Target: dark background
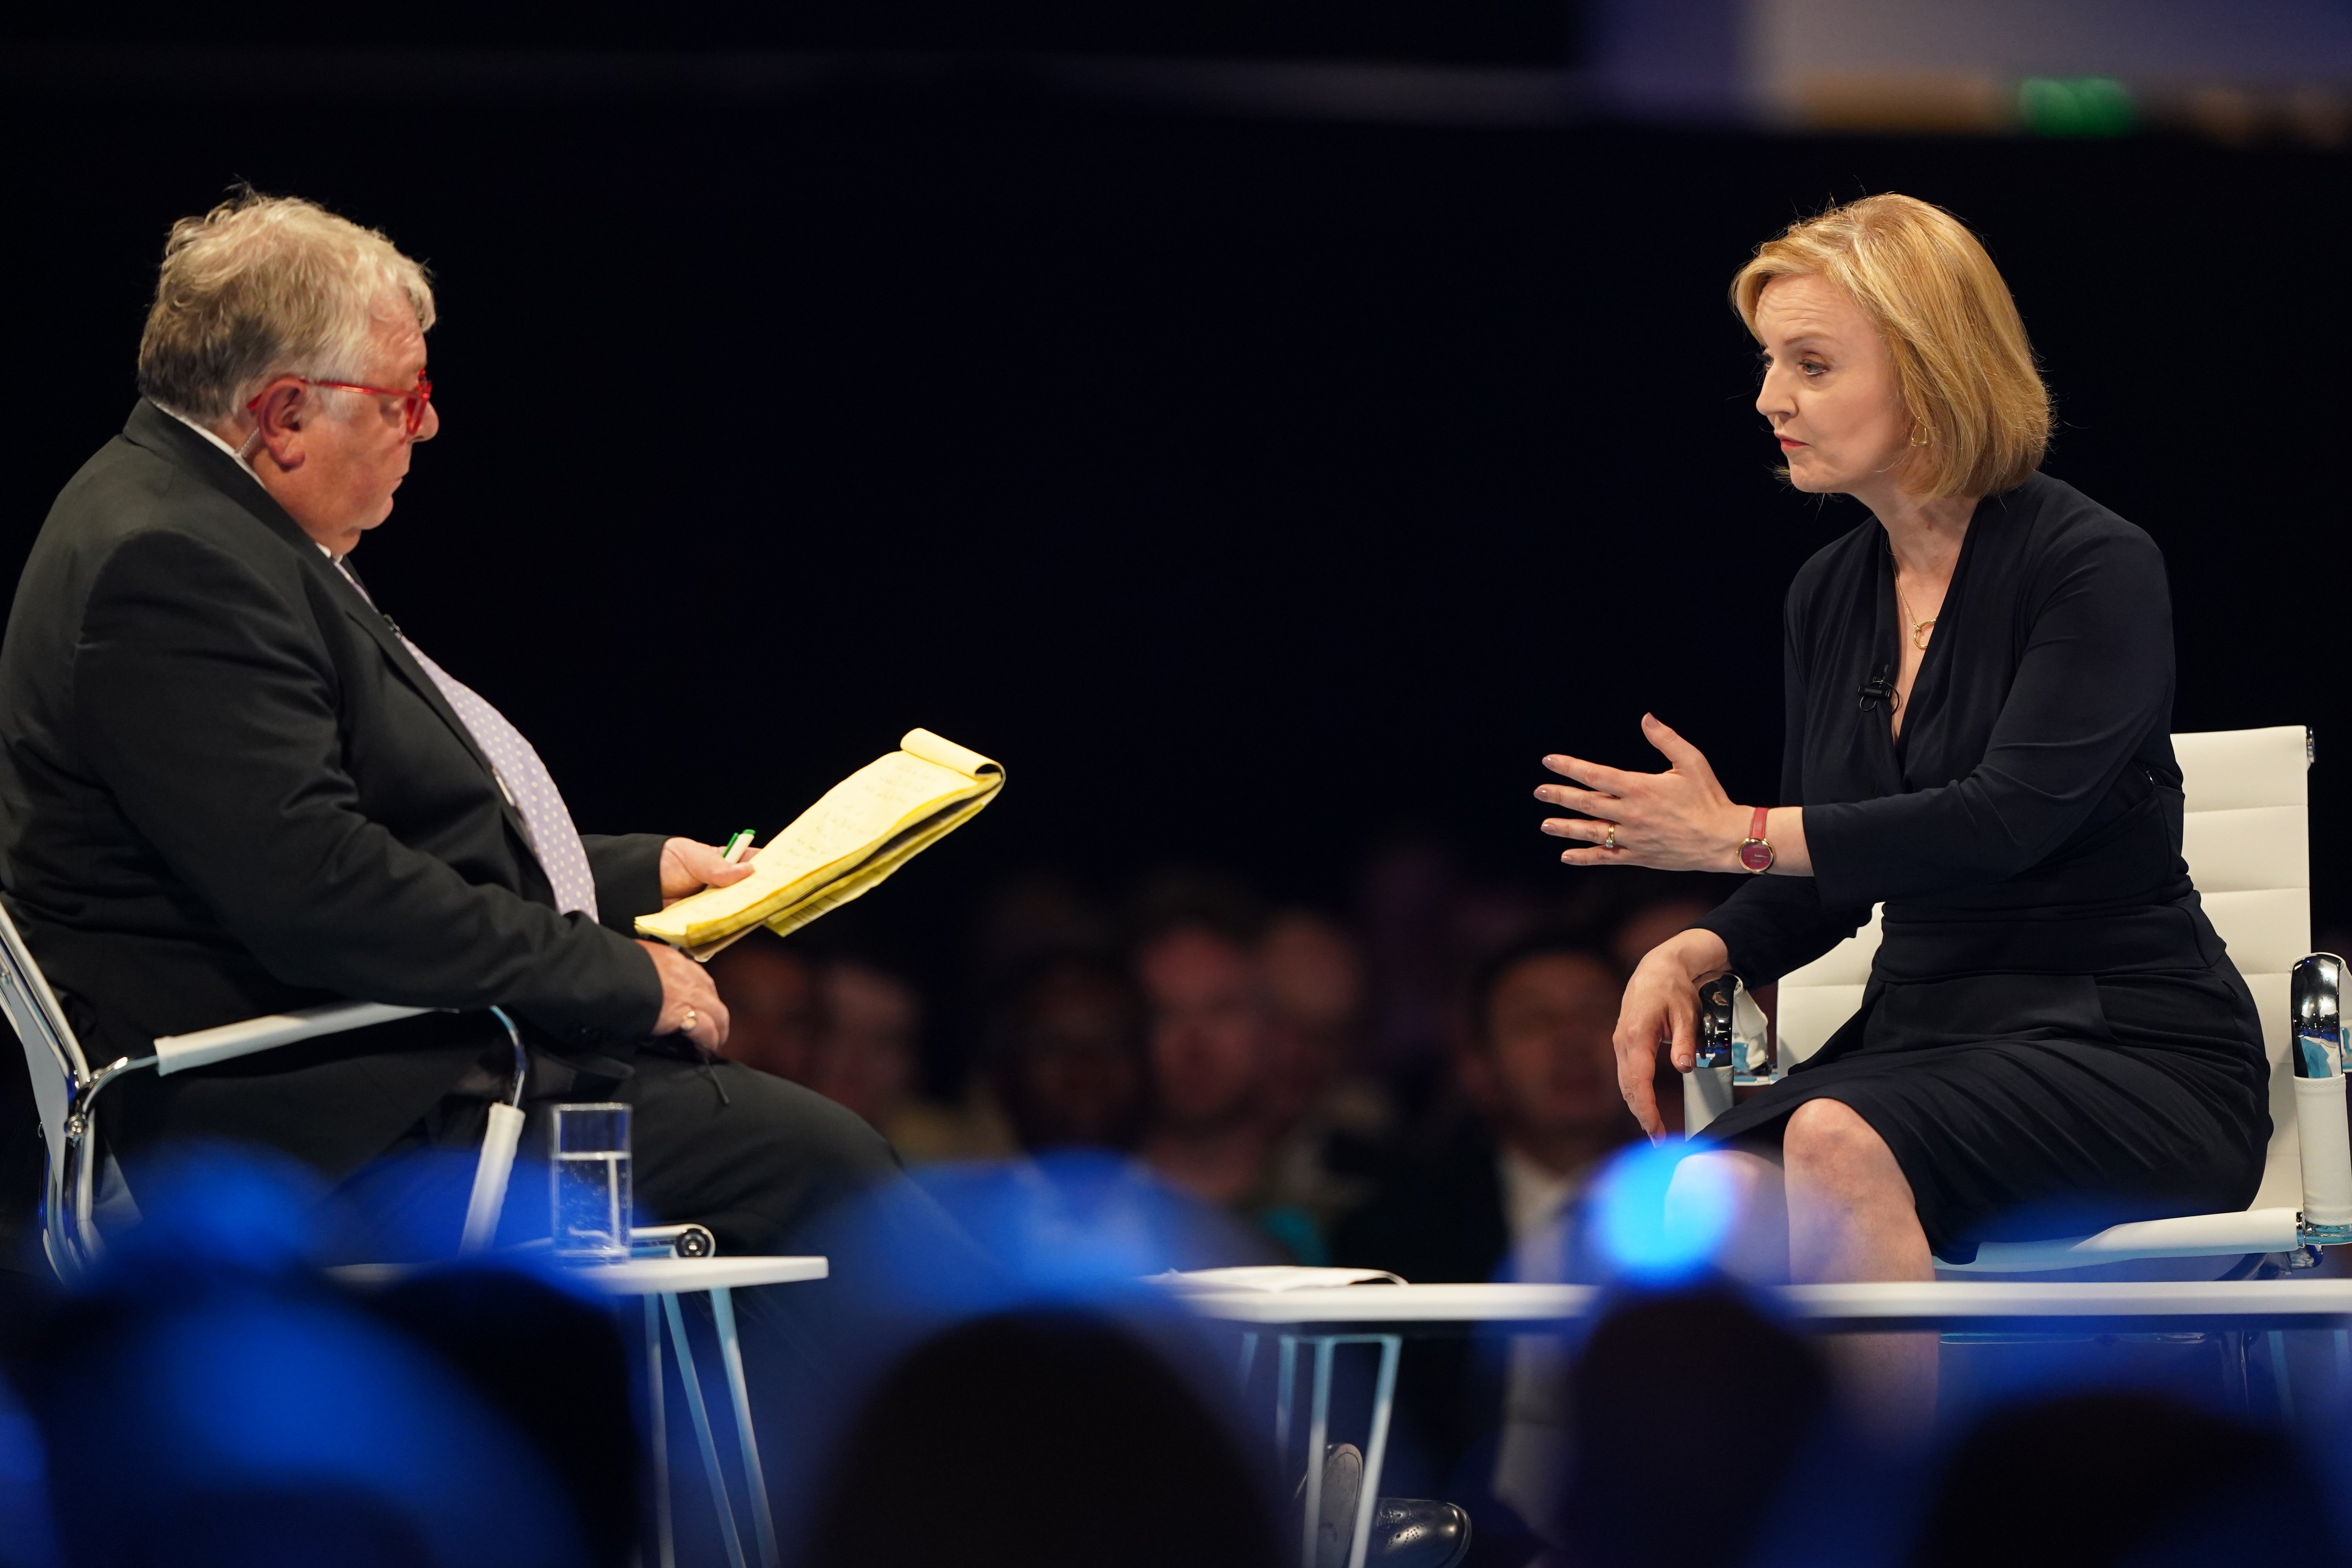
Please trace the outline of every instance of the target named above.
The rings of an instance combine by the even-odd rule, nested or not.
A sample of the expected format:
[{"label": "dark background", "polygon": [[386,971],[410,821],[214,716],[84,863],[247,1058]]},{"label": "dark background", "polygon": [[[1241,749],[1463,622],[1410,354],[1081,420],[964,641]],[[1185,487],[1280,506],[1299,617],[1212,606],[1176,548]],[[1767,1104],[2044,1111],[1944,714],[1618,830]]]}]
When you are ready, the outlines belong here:
[{"label": "dark background", "polygon": [[[686,51],[714,58],[751,50],[1048,53],[1157,58],[1372,60],[1474,65],[1563,66],[1583,60],[1592,30],[1582,0],[706,0],[692,5],[654,5],[643,0],[572,0],[559,9],[471,0],[408,0],[393,17],[373,7],[310,6],[297,19],[255,12],[205,12],[173,3],[50,6],[0,21],[0,49],[11,44],[96,46],[114,55],[130,47],[189,47],[482,49],[505,50]],[[1642,0],[1675,13],[1685,27],[1720,25],[1726,0]]]},{"label": "dark background", "polygon": [[980,893],[1018,868],[1055,863],[1106,886],[1171,858],[1234,865],[1277,896],[1339,903],[1369,846],[1399,830],[1435,834],[1499,877],[1557,878],[1529,793],[1549,749],[1650,767],[1634,722],[1652,708],[1708,752],[1736,798],[1770,799],[1777,781],[1779,601],[1798,563],[1863,514],[1783,490],[1752,399],[1753,351],[1723,291],[1757,241],[1832,200],[1893,189],[1948,205],[1983,235],[2015,290],[2060,402],[2051,469],[2154,533],[2172,565],[2183,730],[2312,723],[2318,924],[2351,918],[2352,729],[2336,725],[2347,347],[2346,155],[2149,136],[2114,142],[1811,139],[1577,123],[1502,130],[1202,117],[1055,95],[1015,73],[871,74],[771,95],[441,87],[392,67],[274,91],[255,71],[123,87],[99,70],[11,79],[12,458],[0,470],[0,579],[10,579],[55,490],[130,411],[133,352],[164,229],[243,177],[381,227],[435,270],[444,320],[431,342],[442,427],[360,562],[403,626],[536,740],[587,828],[772,833],[826,785],[921,723],[1007,763],[1002,801],[854,913],[926,970],[940,970]]}]

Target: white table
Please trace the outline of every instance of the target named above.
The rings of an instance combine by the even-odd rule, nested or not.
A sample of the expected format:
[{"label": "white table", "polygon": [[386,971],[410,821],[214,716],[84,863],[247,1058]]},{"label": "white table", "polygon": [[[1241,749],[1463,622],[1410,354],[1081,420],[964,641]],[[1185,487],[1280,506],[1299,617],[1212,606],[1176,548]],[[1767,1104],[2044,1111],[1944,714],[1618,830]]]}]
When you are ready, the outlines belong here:
[{"label": "white table", "polygon": [[[2286,1279],[2182,1282],[2063,1282],[1951,1281],[1798,1286],[1765,1291],[1794,1321],[1824,1331],[1901,1331],[1932,1329],[2011,1330],[2063,1318],[2071,1328],[2336,1328],[2352,1317],[2352,1279]],[[1556,1322],[1587,1317],[1604,1293],[1599,1287],[1531,1284],[1364,1285],[1273,1291],[1175,1289],[1174,1298],[1206,1317],[1242,1324],[1396,1329],[1412,1325]]]},{"label": "white table", "polygon": [[[567,1278],[612,1298],[643,1298],[660,1568],[675,1568],[675,1546],[667,1458],[663,1351],[664,1322],[675,1349],[707,1479],[731,1568],[749,1568],[712,1426],[679,1304],[681,1294],[709,1295],[718,1341],[730,1390],[745,1487],[760,1553],[767,1568],[777,1568],[781,1556],[758,1449],[731,1296],[734,1289],[820,1280],[829,1276],[829,1260],[823,1257],[737,1257],[634,1258],[567,1269]],[[362,1287],[390,1283],[420,1268],[414,1265],[358,1265],[330,1270],[336,1278]]]},{"label": "white table", "polygon": [[823,1257],[748,1257],[686,1258],[636,1258],[579,1268],[574,1277],[605,1295],[643,1298],[660,1568],[675,1568],[676,1555],[668,1475],[662,1341],[664,1320],[678,1361],[681,1379],[731,1568],[749,1568],[679,1301],[681,1294],[708,1293],[730,1392],[746,1491],[761,1558],[767,1568],[778,1568],[781,1560],[772,1511],[758,1450],[731,1295],[733,1289],[820,1280],[829,1276],[829,1260]]},{"label": "white table", "polygon": [[[1315,1352],[1309,1420],[1302,1562],[1313,1563],[1324,1447],[1328,1439],[1332,1360],[1339,1344],[1375,1343],[1381,1352],[1349,1568],[1363,1568],[1387,1443],[1397,1365],[1404,1335],[1448,1325],[1557,1325],[1591,1316],[1607,1294],[1599,1287],[1537,1284],[1360,1284],[1272,1290],[1211,1289],[1178,1284],[1169,1286],[1171,1297],[1204,1317],[1244,1326],[1240,1373],[1246,1383],[1263,1328],[1280,1330],[1275,1423],[1277,1451],[1286,1455],[1292,1428],[1297,1349],[1304,1343]],[[2282,1279],[2205,1282],[2062,1282],[1950,1281],[1797,1286],[1763,1292],[1796,1324],[1819,1331],[2026,1331],[2061,1326],[2074,1331],[2221,1329],[2242,1331],[2310,1328],[2343,1330],[2352,1319],[2352,1279]]]}]

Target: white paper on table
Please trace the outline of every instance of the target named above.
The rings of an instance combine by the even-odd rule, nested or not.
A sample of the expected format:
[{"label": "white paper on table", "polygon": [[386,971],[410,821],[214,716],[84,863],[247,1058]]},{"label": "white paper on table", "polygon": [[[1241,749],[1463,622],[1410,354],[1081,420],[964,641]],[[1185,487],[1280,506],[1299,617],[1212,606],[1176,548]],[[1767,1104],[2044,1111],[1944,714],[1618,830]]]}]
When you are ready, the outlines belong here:
[{"label": "white paper on table", "polygon": [[1382,1270],[1290,1266],[1247,1266],[1168,1272],[1153,1277],[1152,1282],[1182,1289],[1235,1289],[1273,1293],[1311,1288],[1408,1283],[1401,1276]]}]

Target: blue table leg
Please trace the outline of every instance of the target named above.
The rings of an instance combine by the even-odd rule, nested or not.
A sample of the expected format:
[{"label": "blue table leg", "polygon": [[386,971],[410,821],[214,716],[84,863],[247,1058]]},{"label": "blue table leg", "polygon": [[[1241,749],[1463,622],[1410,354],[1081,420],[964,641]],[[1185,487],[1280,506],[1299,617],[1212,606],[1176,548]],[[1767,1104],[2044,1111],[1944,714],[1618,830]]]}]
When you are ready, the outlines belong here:
[{"label": "blue table leg", "polygon": [[1316,1568],[1318,1538],[1326,1448],[1328,1443],[1330,1389],[1335,1344],[1331,1337],[1318,1337],[1313,1341],[1315,1351],[1314,1381],[1309,1422],[1302,1535],[1302,1568]]},{"label": "blue table leg", "polygon": [[1361,1492],[1358,1507],[1348,1568],[1365,1568],[1390,1431],[1397,1368],[1401,1354],[1402,1336],[1376,1336],[1381,1356],[1375,1394]]},{"label": "blue table leg", "polygon": [[696,1432],[708,1480],[731,1568],[748,1568],[719,1457],[714,1433],[676,1294],[660,1296],[679,1363],[682,1382]]},{"label": "blue table leg", "polygon": [[762,1562],[769,1568],[779,1568],[780,1553],[763,1469],[754,1432],[747,1381],[731,1300],[731,1289],[719,1288],[709,1291],[719,1345],[728,1375],[745,1480]]},{"label": "blue table leg", "polygon": [[676,1568],[675,1547],[669,1474],[667,1447],[666,1398],[661,1314],[655,1297],[643,1298],[648,1382],[647,1411],[650,1451],[653,1477],[658,1568]]}]

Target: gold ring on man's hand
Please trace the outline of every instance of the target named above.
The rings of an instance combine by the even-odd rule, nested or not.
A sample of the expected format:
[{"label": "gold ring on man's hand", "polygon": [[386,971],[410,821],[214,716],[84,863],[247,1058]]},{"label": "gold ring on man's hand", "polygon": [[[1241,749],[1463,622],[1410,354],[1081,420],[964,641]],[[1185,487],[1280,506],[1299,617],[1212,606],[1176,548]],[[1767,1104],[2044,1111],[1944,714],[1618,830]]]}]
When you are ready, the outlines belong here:
[{"label": "gold ring on man's hand", "polygon": [[1616,838],[1617,825],[1611,823],[1602,841],[1602,847],[1612,851],[1618,848]]},{"label": "gold ring on man's hand", "polygon": [[698,1020],[698,1013],[690,1006],[684,1011],[680,1026],[680,1032],[690,1034],[696,1026]]}]

